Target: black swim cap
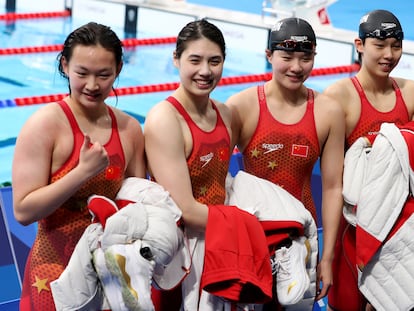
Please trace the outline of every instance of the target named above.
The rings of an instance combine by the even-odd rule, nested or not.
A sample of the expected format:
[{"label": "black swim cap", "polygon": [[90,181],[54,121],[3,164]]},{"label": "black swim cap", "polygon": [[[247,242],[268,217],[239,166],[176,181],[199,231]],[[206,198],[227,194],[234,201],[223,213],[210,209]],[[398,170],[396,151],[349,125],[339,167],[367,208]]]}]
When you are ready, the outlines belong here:
[{"label": "black swim cap", "polygon": [[315,33],[311,25],[306,21],[302,19],[294,17],[283,19],[274,25],[271,31],[268,47],[271,51],[276,50],[298,51],[303,52],[314,52],[316,45],[316,38]]},{"label": "black swim cap", "polygon": [[384,10],[374,10],[361,18],[359,28],[359,39],[372,38],[376,38],[382,40],[388,38],[395,38],[398,40],[403,40],[404,36],[401,25],[398,19],[395,15],[388,11]]}]

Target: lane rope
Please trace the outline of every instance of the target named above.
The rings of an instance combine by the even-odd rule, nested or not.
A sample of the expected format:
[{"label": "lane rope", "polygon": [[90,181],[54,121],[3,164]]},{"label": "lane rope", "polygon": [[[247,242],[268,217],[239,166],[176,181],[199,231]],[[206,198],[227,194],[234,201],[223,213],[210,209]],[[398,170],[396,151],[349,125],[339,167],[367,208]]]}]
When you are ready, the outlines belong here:
[{"label": "lane rope", "polygon": [[[179,86],[179,82],[172,82],[170,83],[154,84],[116,88],[116,92],[118,96],[131,95],[170,91],[174,90]],[[26,106],[30,105],[43,104],[58,101],[64,98],[68,94],[55,94],[38,96],[24,97],[12,99],[0,100],[0,108],[5,107]],[[219,86],[269,81],[273,75],[270,73],[264,73],[262,74],[257,74],[228,77],[223,77],[219,83]],[[356,62],[355,64],[332,67],[320,68],[316,68],[311,72],[311,76],[331,75],[357,72],[361,66]],[[114,96],[113,91],[109,96]]]},{"label": "lane rope", "polygon": [[46,12],[24,13],[19,13],[11,12],[4,14],[0,14],[0,20],[7,21],[12,21],[20,19],[26,19],[47,18],[67,17],[71,16],[71,14],[70,10],[63,10],[65,11],[51,12]]},{"label": "lane rope", "polygon": [[[0,49],[0,55],[14,55],[18,54],[39,53],[57,52],[62,50],[64,44],[57,44],[53,45],[33,46],[22,47],[6,48]],[[163,37],[159,38],[141,38],[143,39],[131,38],[122,40],[123,45],[125,48],[129,48],[137,46],[159,45],[162,44],[171,44],[176,42],[176,37]]]}]

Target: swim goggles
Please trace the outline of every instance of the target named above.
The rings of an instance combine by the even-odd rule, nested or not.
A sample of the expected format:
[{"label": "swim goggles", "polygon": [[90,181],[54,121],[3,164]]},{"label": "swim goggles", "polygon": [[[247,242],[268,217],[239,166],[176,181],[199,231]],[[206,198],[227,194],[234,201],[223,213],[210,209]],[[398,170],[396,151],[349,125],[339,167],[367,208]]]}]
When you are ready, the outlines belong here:
[{"label": "swim goggles", "polygon": [[316,44],[313,42],[308,40],[300,41],[293,40],[289,39],[291,40],[286,40],[279,42],[273,42],[271,45],[271,49],[272,51],[276,50],[293,51],[312,53],[314,52]]},{"label": "swim goggles", "polygon": [[365,34],[365,38],[374,38],[382,40],[389,38],[394,38],[398,40],[403,40],[404,38],[404,34],[402,30],[395,30],[390,31],[378,29],[377,29]]}]

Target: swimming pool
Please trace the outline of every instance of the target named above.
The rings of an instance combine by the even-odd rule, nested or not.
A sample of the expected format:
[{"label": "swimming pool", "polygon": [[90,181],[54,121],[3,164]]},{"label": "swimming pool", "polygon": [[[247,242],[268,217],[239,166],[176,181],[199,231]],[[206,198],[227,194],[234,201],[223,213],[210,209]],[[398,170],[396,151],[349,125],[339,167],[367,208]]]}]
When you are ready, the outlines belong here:
[{"label": "swimming pool", "polygon": [[[46,95],[63,94],[67,92],[67,83],[59,74],[56,68],[56,52],[0,55],[0,103],[22,97]],[[128,87],[140,85],[159,84],[180,81],[172,60],[173,44],[157,44],[159,45],[141,46],[125,49],[125,64],[115,87]],[[6,23],[0,24],[0,48],[42,46],[61,44],[69,32],[86,21],[69,18],[44,18],[35,20],[17,20],[12,31]],[[40,107],[40,105],[21,107],[0,107],[0,183],[9,182],[11,178],[11,167],[14,142],[22,125],[31,114]],[[229,46],[223,74],[223,77],[230,77],[254,74],[261,74],[269,71],[264,54]],[[143,121],[147,112],[153,105],[167,96],[169,92],[153,93],[115,97],[111,97],[107,102],[133,115]],[[213,93],[213,97],[223,102],[232,94],[250,85],[245,83],[218,87]],[[313,77],[307,81],[307,85],[320,91],[330,82],[341,77],[341,75]],[[123,40],[126,36],[122,29],[113,28]],[[149,33],[138,33],[138,38],[147,38]],[[323,67],[323,62],[317,59],[315,67]]]},{"label": "swimming pool", "polygon": [[[59,76],[56,67],[56,52],[0,56],[0,102],[21,97],[67,93],[67,82]],[[117,83],[117,87],[123,87],[174,82],[179,80],[171,58],[174,45],[170,44],[148,46],[139,46],[125,51],[125,65]],[[50,19],[18,20],[13,25],[0,21],[0,49],[13,47],[38,46],[61,44],[68,33],[73,29],[88,21],[86,20],[69,18],[48,18]],[[38,105],[19,107],[0,107],[0,183],[11,181],[11,165],[15,139],[27,118],[41,106]],[[264,55],[264,50],[257,53],[247,48],[228,46],[223,77],[238,76],[249,74],[260,74],[269,70]],[[133,115],[142,123],[148,110],[156,103],[169,95],[170,91],[123,96],[110,98],[107,102]],[[9,309],[2,309],[2,301],[19,299],[18,291],[19,285],[8,262],[16,262],[16,258],[9,259],[5,254],[0,261],[0,272],[9,282],[0,282],[1,293],[0,298],[0,311]],[[8,226],[14,244],[20,243],[30,247],[35,226],[26,229],[12,221],[13,214],[8,213]],[[187,1],[206,5],[223,5],[260,14],[261,1],[253,0],[235,0],[235,3],[231,1]],[[230,95],[251,85],[246,83],[217,87],[212,97],[224,102]],[[309,87],[321,91],[329,84],[345,75],[312,77],[305,83]],[[142,31],[138,33],[138,38],[164,36],[164,33]],[[316,58],[315,67],[324,67],[327,60],[320,56]],[[124,29],[113,27],[120,37],[125,38]],[[3,194],[11,202],[11,189],[6,189]],[[10,246],[4,245],[5,239],[0,240],[0,250]],[[338,1],[352,7],[352,0]],[[358,14],[354,6],[351,11],[354,17]],[[15,257],[24,258],[23,254],[10,254]],[[23,262],[16,268],[22,270]],[[5,227],[0,222],[0,229]],[[0,5],[5,2],[0,0]]]}]

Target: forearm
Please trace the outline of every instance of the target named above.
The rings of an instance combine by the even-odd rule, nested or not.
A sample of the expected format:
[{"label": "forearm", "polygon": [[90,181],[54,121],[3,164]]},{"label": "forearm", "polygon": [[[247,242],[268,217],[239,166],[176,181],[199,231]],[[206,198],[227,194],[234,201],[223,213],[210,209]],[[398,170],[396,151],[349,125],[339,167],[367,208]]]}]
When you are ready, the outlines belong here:
[{"label": "forearm", "polygon": [[204,232],[206,228],[208,219],[208,206],[199,202],[195,201],[190,205],[186,205],[186,207],[181,207],[182,212],[182,216],[185,226],[186,226],[194,230]]},{"label": "forearm", "polygon": [[30,192],[26,195],[19,198],[17,194],[14,199],[14,213],[17,221],[24,225],[28,225],[48,216],[51,214],[65,202],[90,178],[82,173],[80,169],[75,168],[62,178],[55,182],[38,188]]},{"label": "forearm", "polygon": [[340,218],[342,213],[343,204],[342,195],[342,187],[336,187],[323,192],[322,211],[323,242],[322,260],[327,260],[332,261],[333,259],[338,230],[340,222]]}]

